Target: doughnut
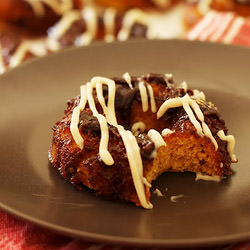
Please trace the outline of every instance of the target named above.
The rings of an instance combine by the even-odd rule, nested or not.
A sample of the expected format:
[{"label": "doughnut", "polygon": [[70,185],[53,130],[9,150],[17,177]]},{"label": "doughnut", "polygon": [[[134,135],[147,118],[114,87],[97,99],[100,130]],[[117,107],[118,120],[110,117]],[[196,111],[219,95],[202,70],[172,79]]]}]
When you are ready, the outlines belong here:
[{"label": "doughnut", "polygon": [[47,28],[54,24],[64,13],[74,8],[78,8],[82,7],[80,0],[5,0],[0,2],[0,21],[7,24],[12,25],[26,31],[38,34],[43,34],[46,32]]},{"label": "doughnut", "polygon": [[204,93],[198,90],[190,90],[185,82],[177,85],[171,74],[150,74],[138,77],[131,77],[128,72],[121,77],[110,78],[100,77],[93,77],[86,85],[82,85],[80,89],[80,95],[68,101],[63,118],[54,125],[53,130],[52,142],[49,151],[49,160],[52,166],[56,168],[62,176],[80,190],[85,187],[95,190],[97,194],[107,199],[125,201],[150,210],[153,206],[150,202],[150,190],[152,181],[164,172],[182,172],[187,171],[197,173],[197,179],[210,179],[218,181],[225,176],[229,176],[232,172],[230,168],[231,163],[237,161],[234,151],[235,138],[229,134],[225,124],[214,104],[206,101]]},{"label": "doughnut", "polygon": [[30,38],[24,37],[19,34],[15,32],[9,32],[5,31],[5,32],[0,33],[0,74],[5,72],[9,68],[15,67],[19,65],[24,61],[32,58],[37,57],[43,56],[49,53],[49,50],[46,44],[46,38]]},{"label": "doughnut", "polygon": [[40,56],[72,46],[84,46],[89,44],[93,41],[99,40],[103,40],[107,42],[111,42],[116,40],[121,41],[136,38],[145,38],[150,39],[159,38],[157,31],[155,34],[155,27],[150,27],[150,14],[139,9],[131,9],[123,13],[119,12],[115,8],[100,9],[90,6],[86,6],[81,10],[71,10],[66,13],[53,25],[47,30],[47,36],[27,36],[27,34],[15,29],[4,26],[0,24],[0,73],[4,72],[9,68],[17,66],[27,59]]},{"label": "doughnut", "polygon": [[129,10],[126,14],[122,15],[115,10],[110,8],[100,11],[90,6],[84,8],[81,10],[72,10],[65,13],[57,23],[48,29],[48,35],[40,37],[33,36],[31,37],[24,33],[5,25],[0,25],[0,74],[5,72],[9,68],[16,67],[24,61],[31,58],[42,56],[61,49],[72,46],[83,46],[88,44],[95,40],[105,40],[107,43],[115,40],[125,40],[133,38],[146,37],[147,27],[146,15],[140,10]]},{"label": "doughnut", "polygon": [[148,8],[152,8],[165,9],[170,7],[178,2],[178,0],[96,0],[95,2],[99,5],[101,5],[107,7],[113,7],[117,9],[118,10],[123,11],[132,8],[144,8],[142,9]]},{"label": "doughnut", "polygon": [[74,45],[79,46],[87,45],[94,40],[103,40],[107,42],[111,42],[115,40],[124,41],[133,38],[147,38],[152,39],[154,34],[149,28],[150,20],[148,14],[139,9],[133,9],[129,10],[124,13],[120,13],[113,8],[109,8],[100,10],[88,5],[80,11],[71,11],[65,14],[58,23],[57,23],[48,30],[48,43],[52,51],[55,50]]}]

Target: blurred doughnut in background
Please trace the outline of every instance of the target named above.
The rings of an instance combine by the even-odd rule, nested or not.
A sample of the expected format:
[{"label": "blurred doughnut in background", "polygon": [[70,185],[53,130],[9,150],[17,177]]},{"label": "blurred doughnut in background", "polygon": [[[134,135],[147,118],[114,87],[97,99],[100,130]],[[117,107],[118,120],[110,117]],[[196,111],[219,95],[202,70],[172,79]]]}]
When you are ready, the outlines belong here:
[{"label": "blurred doughnut in background", "polygon": [[4,24],[6,29],[8,25],[16,29],[19,29],[23,32],[28,33],[30,32],[35,35],[45,34],[47,29],[57,21],[66,12],[72,9],[77,9],[82,8],[82,0],[2,0],[0,3],[0,22]]},{"label": "blurred doughnut in background", "polygon": [[68,47],[77,46],[85,46],[97,40],[106,42],[123,41],[136,38],[155,39],[184,38],[187,32],[203,18],[210,10],[231,11],[243,16],[250,16],[250,0],[0,0],[0,73],[5,72],[9,68],[13,68],[29,58],[42,56]]}]

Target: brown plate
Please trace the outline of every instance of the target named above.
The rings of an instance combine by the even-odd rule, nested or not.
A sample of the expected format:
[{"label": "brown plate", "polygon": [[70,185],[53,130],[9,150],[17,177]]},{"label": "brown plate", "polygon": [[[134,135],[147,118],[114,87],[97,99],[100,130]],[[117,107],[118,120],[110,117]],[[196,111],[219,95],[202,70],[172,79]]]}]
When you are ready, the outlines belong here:
[{"label": "brown plate", "polygon": [[[1,208],[24,219],[71,236],[96,241],[139,246],[170,246],[175,247],[220,244],[250,239],[250,170],[249,166],[250,146],[250,89],[249,66],[250,50],[245,48],[195,42],[173,40],[171,41],[143,41],[109,44],[98,44],[83,48],[69,50],[25,64],[5,74],[0,77],[0,202]],[[79,94],[79,86],[95,75],[108,76],[118,76],[127,71],[137,75],[150,72],[173,73],[177,80],[186,80],[191,88],[198,88],[204,91],[209,99],[216,103],[227,123],[231,133],[235,135],[237,142],[236,153],[240,162],[233,165],[234,174],[220,183],[195,181],[195,174],[167,173],[160,177],[154,184],[154,188],[158,187],[165,196],[160,198],[152,194],[153,210],[146,210],[127,204],[109,201],[96,197],[94,192],[87,189],[80,192],[63,180],[56,170],[49,167],[47,152],[50,144],[53,124],[62,117],[66,100]],[[185,196],[171,203],[170,196],[181,194]]]}]

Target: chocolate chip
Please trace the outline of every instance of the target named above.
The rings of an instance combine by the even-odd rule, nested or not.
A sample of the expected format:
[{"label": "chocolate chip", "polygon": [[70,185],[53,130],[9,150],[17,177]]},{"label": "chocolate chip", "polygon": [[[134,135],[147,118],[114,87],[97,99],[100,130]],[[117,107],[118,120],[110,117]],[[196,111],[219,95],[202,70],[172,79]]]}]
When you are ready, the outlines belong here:
[{"label": "chocolate chip", "polygon": [[145,81],[149,83],[154,83],[166,85],[167,83],[165,75],[161,74],[151,73],[147,75],[144,78]]},{"label": "chocolate chip", "polygon": [[144,157],[149,159],[151,154],[155,148],[155,146],[153,142],[151,140],[147,135],[143,133],[143,134],[138,135],[137,138],[136,138],[141,151],[141,155]]},{"label": "chocolate chip", "polygon": [[139,23],[136,23],[132,26],[131,31],[129,37],[130,38],[145,38],[146,36],[147,30],[147,26]]},{"label": "chocolate chip", "polygon": [[75,44],[75,41],[77,37],[81,34],[86,31],[86,24],[84,20],[82,19],[75,21],[67,31],[62,37],[59,42],[60,42],[61,46],[64,47],[71,46]]},{"label": "chocolate chip", "polygon": [[203,158],[201,161],[200,159],[200,166],[204,165],[206,162]]},{"label": "chocolate chip", "polygon": [[88,112],[84,110],[80,113],[80,128],[83,132],[83,130],[87,130],[95,133],[99,133],[100,131],[100,126],[98,120],[98,119]]},{"label": "chocolate chip", "polygon": [[130,107],[132,101],[133,101],[138,90],[137,88],[130,89],[129,87],[124,87],[121,85],[116,85],[116,91],[115,104],[116,108],[127,109]]}]

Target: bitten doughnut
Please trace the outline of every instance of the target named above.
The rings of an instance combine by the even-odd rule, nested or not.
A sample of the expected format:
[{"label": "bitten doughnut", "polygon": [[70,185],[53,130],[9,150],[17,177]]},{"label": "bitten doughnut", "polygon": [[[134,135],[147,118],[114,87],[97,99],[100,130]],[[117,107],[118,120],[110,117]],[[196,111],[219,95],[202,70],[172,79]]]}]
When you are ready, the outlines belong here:
[{"label": "bitten doughnut", "polygon": [[180,172],[189,171],[197,173],[199,179],[208,177],[217,181],[221,178],[231,174],[230,164],[237,161],[234,151],[235,140],[232,135],[228,135],[228,131],[217,109],[211,102],[206,102],[204,92],[196,90],[190,90],[185,82],[179,84],[175,83],[171,74],[150,74],[139,77],[132,77],[126,72],[122,78],[115,78],[95,77],[80,88],[81,95],[69,101],[62,120],[57,122],[53,128],[53,136],[49,154],[49,159],[52,165],[57,168],[63,177],[80,189],[85,186],[96,191],[97,194],[109,199],[113,199],[130,202],[148,209],[154,207],[150,202],[150,192],[151,182],[164,172],[171,171]]}]

